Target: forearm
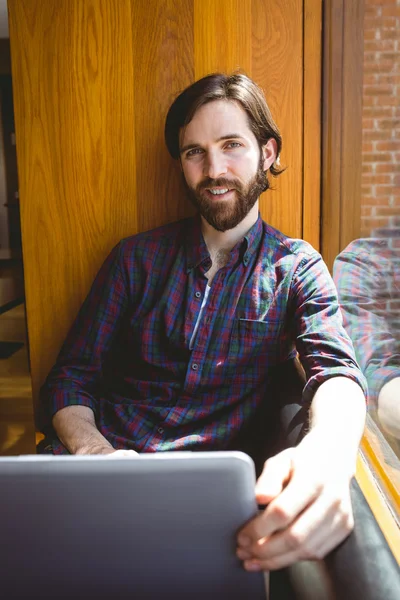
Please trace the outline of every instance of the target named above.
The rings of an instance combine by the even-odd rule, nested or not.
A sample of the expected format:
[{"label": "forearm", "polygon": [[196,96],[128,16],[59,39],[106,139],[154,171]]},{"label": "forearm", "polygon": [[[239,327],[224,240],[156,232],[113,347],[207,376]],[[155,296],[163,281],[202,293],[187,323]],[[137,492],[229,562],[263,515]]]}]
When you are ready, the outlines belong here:
[{"label": "forearm", "polygon": [[52,422],[58,437],[71,454],[107,454],[115,450],[106,439],[99,431],[96,426],[94,414],[92,410],[86,406],[76,405],[63,408],[54,415]]},{"label": "forearm", "polygon": [[321,445],[321,452],[325,448],[334,453],[340,463],[348,464],[351,474],[355,467],[358,448],[363,434],[366,414],[366,402],[364,394],[360,386],[351,379],[344,377],[333,377],[320,385],[313,398],[310,411],[310,424],[311,428],[309,436],[317,440]]}]

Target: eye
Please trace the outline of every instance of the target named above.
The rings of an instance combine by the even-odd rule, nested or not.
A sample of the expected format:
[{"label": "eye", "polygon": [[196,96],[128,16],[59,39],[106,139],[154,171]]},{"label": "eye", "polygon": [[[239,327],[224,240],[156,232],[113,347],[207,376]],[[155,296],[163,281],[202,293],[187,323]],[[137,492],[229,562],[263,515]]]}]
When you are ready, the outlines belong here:
[{"label": "eye", "polygon": [[191,157],[199,154],[203,152],[204,151],[200,148],[195,148],[190,150],[185,154],[186,158],[190,158]]},{"label": "eye", "polygon": [[242,146],[242,144],[238,142],[234,141],[230,142],[226,145],[226,148],[230,149],[231,148],[238,148]]}]

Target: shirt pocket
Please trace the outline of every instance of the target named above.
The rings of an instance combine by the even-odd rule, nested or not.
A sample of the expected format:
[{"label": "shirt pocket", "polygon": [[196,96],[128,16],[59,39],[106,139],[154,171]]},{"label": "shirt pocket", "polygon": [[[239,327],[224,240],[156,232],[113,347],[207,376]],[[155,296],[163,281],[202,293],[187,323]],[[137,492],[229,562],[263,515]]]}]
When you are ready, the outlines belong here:
[{"label": "shirt pocket", "polygon": [[253,368],[260,366],[267,368],[275,365],[287,359],[291,349],[290,339],[286,329],[286,323],[282,320],[253,320],[240,318],[235,321],[232,333],[229,351],[229,360],[230,364],[235,364],[238,369],[249,366]]}]

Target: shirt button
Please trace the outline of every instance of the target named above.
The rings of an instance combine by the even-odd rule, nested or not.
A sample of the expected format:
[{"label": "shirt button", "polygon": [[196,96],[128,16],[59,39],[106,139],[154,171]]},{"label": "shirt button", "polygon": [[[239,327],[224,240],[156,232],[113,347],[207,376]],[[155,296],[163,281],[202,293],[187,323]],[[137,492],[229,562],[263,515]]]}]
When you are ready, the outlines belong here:
[{"label": "shirt button", "polygon": [[202,297],[201,296],[201,295],[200,291],[196,291],[195,293],[195,297],[198,298]]},{"label": "shirt button", "polygon": [[164,433],[164,429],[160,427],[157,429],[157,430],[159,434],[163,434]]},{"label": "shirt button", "polygon": [[192,369],[196,371],[197,369],[198,371],[198,365],[197,363],[193,363],[192,365]]}]

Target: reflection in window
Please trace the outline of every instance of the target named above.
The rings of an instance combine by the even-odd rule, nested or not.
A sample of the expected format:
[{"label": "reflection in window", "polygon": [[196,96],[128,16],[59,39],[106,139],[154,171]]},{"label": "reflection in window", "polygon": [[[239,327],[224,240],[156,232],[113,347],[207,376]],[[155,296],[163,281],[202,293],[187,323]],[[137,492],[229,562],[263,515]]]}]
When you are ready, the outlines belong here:
[{"label": "reflection in window", "polygon": [[391,249],[392,239],[367,238],[355,240],[335,259],[333,275],[339,295],[345,327],[353,342],[358,361],[367,379],[369,388],[369,412],[381,427],[397,455],[400,456],[400,338],[399,334],[400,312],[400,254]]},{"label": "reflection in window", "polygon": [[354,241],[345,248],[336,259],[334,266],[334,278],[338,289],[345,325],[355,347],[357,357],[369,384],[369,411],[395,452],[400,458],[400,1],[382,0],[378,3],[374,0],[365,0],[364,44],[362,189],[360,239]]}]

